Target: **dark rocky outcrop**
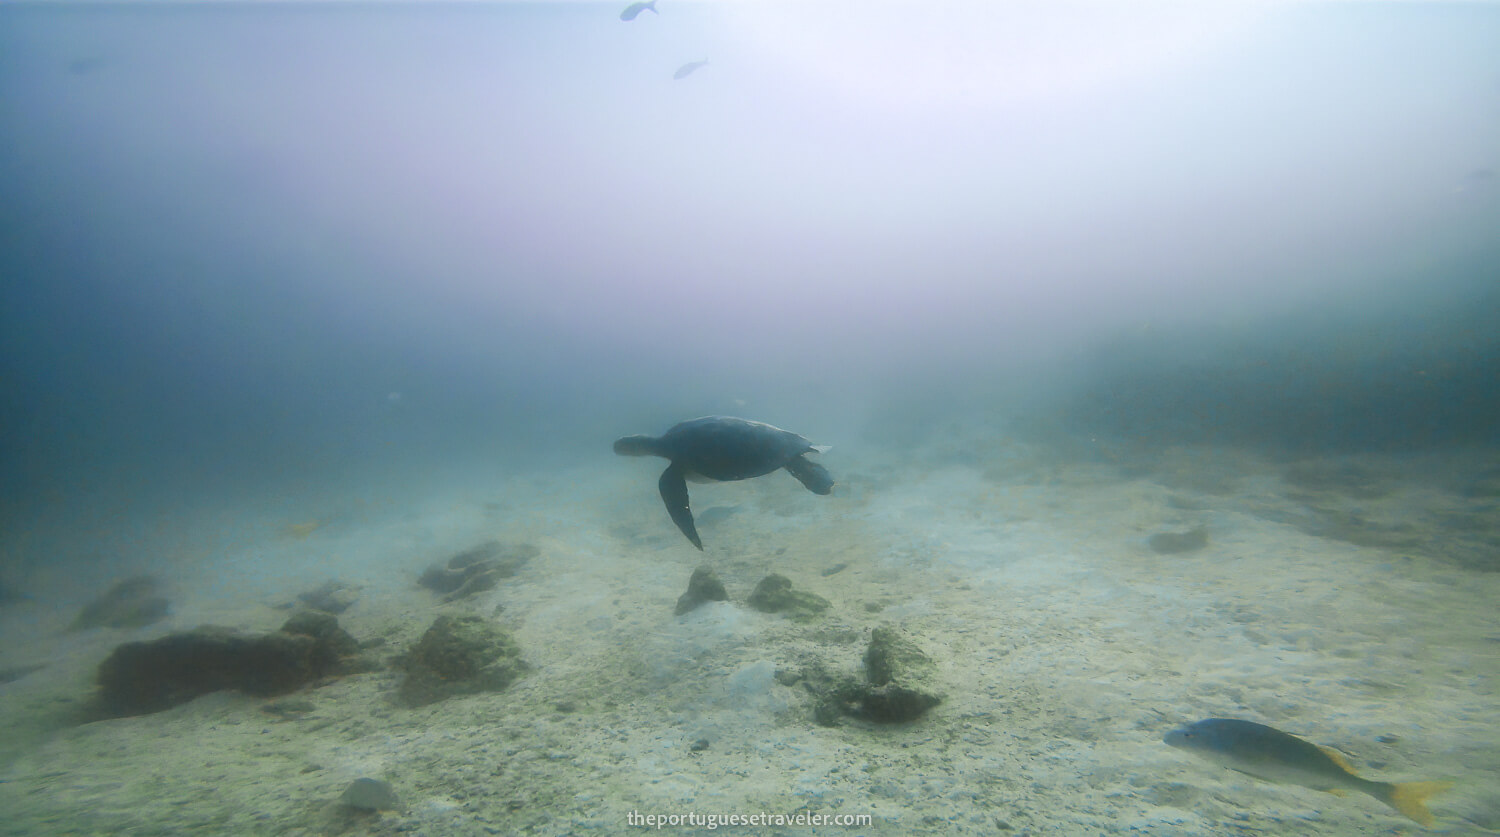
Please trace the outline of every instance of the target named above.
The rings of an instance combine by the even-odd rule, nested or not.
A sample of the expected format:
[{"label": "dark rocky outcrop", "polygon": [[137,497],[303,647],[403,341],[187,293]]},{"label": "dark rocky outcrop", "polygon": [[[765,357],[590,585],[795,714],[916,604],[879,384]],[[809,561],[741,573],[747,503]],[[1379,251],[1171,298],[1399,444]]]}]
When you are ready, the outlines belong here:
[{"label": "dark rocky outcrop", "polygon": [[844,708],[846,713],[863,719],[881,723],[901,723],[917,720],[928,710],[941,702],[941,697],[910,688],[893,684],[882,687],[865,687],[850,696]]},{"label": "dark rocky outcrop", "polygon": [[273,696],[293,691],[323,677],[370,669],[372,664],[355,657],[359,644],[328,614],[307,611],[294,615],[278,631],[251,635],[228,628],[211,626],[171,634],[149,642],[130,642],[117,647],[99,666],[97,709],[99,715],[113,717],[154,713],[211,692],[230,689],[257,696]]},{"label": "dark rocky outcrop", "polygon": [[812,593],[793,589],[792,582],[783,575],[772,573],[763,578],[757,585],[747,601],[750,606],[763,612],[772,613],[781,613],[795,619],[809,619],[817,616],[829,607],[830,603],[827,599]]},{"label": "dark rocky outcrop", "polygon": [[397,701],[408,706],[420,706],[458,695],[504,690],[530,668],[520,657],[519,647],[505,631],[478,616],[445,616],[438,617],[421,638],[399,662],[406,672],[406,677],[397,693]]},{"label": "dark rocky outcrop", "polygon": [[836,726],[844,716],[879,723],[901,723],[915,721],[942,700],[935,687],[936,664],[908,637],[893,628],[882,627],[874,629],[864,657],[865,677],[863,683],[856,677],[830,673],[816,662],[796,672],[778,672],[777,681],[785,685],[800,683],[814,696],[814,721],[823,726]]},{"label": "dark rocky outcrop", "polygon": [[489,541],[453,556],[446,561],[434,564],[423,573],[419,580],[420,585],[443,595],[443,602],[452,602],[495,587],[500,579],[513,576],[521,566],[539,554],[540,550],[532,544],[505,544],[498,541]]},{"label": "dark rocky outcrop", "polygon": [[894,628],[882,626],[874,628],[863,659],[867,681],[874,686],[884,686],[894,683],[912,684],[931,680],[937,666],[908,636]]},{"label": "dark rocky outcrop", "polygon": [[674,613],[681,616],[708,601],[728,601],[727,590],[712,569],[705,567],[699,567],[693,571],[686,592],[678,599]]},{"label": "dark rocky outcrop", "polygon": [[361,811],[394,810],[399,808],[399,801],[394,789],[385,781],[369,778],[357,778],[347,787],[340,798],[340,804]]}]

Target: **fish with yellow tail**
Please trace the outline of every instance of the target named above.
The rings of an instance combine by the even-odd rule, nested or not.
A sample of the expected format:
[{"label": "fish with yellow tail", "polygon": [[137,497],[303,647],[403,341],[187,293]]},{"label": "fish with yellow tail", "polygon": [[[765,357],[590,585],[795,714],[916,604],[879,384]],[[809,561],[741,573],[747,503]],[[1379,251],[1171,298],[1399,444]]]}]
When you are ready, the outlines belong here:
[{"label": "fish with yellow tail", "polygon": [[1453,786],[1451,782],[1421,782],[1391,783],[1368,780],[1357,775],[1341,754],[1268,726],[1244,720],[1213,718],[1192,723],[1169,732],[1164,738],[1165,743],[1237,771],[1271,782],[1293,784],[1337,794],[1350,790],[1368,794],[1389,805],[1407,817],[1425,826],[1432,826],[1435,820],[1424,803],[1428,798]]}]

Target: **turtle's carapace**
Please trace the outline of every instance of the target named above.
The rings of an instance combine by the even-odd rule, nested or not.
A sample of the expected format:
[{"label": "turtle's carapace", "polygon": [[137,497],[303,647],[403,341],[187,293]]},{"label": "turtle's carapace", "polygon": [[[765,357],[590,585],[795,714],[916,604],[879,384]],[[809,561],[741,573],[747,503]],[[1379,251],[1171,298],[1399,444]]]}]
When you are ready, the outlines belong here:
[{"label": "turtle's carapace", "polygon": [[835,483],[830,473],[820,465],[805,458],[805,454],[824,450],[800,435],[760,422],[725,416],[709,416],[679,423],[659,437],[642,435],[626,436],[613,443],[616,454],[631,456],[661,456],[672,461],[659,479],[659,492],[672,520],[695,547],[703,549],[690,508],[686,481],[734,481],[757,477],[784,468],[813,493],[829,495]]}]

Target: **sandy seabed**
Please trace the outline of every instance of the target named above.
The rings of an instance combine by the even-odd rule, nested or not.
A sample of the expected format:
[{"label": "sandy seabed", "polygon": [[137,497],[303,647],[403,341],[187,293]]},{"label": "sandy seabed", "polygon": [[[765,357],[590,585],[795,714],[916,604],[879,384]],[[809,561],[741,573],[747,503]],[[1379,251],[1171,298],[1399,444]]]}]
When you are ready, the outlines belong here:
[{"label": "sandy seabed", "polygon": [[[787,475],[691,489],[707,552],[699,554],[674,530],[656,494],[657,466],[609,457],[587,470],[455,480],[395,505],[352,493],[291,509],[272,504],[175,524],[223,532],[212,549],[165,556],[148,570],[170,581],[174,606],[168,620],[137,630],[65,631],[78,606],[116,579],[84,578],[64,596],[43,573],[33,600],[5,606],[0,668],[46,664],[0,687],[0,722],[8,732],[0,772],[0,834],[559,834],[644,832],[631,815],[870,815],[869,826],[671,827],[673,833],[884,834],[1395,834],[1427,831],[1373,799],[1270,784],[1195,759],[1161,743],[1170,728],[1209,716],[1252,719],[1344,751],[1363,776],[1390,781],[1450,779],[1456,787],[1431,801],[1438,833],[1485,834],[1500,830],[1500,491],[1493,491],[1496,451],[1286,462],[1211,448],[1059,455],[1056,450],[961,429],[917,451],[851,447],[823,457],[841,483],[831,498],[814,497]],[[295,694],[313,709],[284,718],[266,711],[269,700],[219,692],[156,714],[75,725],[67,721],[90,692],[95,667],[118,644],[205,624],[274,630],[296,595],[334,577],[362,589],[339,624],[389,654],[406,649],[440,613],[484,615],[513,633],[532,671],[509,689],[408,709],[392,703],[398,669],[343,677]],[[774,676],[813,663],[856,676],[873,626],[898,625],[936,660],[945,701],[914,724],[813,723],[811,694]],[[414,582],[425,566],[487,539],[533,543],[541,553],[495,589],[449,605]],[[824,617],[805,622],[751,610],[744,601],[757,581],[772,571],[833,602]],[[355,777],[385,779],[400,796],[400,810],[360,814],[335,803]],[[732,597],[677,617],[673,605],[696,566],[714,568]],[[1206,548],[1160,555],[1149,537],[1203,527]]]}]

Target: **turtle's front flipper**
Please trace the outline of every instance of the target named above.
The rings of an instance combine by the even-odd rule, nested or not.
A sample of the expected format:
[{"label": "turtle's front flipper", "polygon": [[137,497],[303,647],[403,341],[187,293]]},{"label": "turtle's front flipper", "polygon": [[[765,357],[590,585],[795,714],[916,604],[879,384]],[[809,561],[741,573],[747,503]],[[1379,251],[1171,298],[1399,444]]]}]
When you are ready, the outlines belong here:
[{"label": "turtle's front flipper", "polygon": [[702,550],[702,543],[696,530],[689,504],[689,497],[683,470],[674,462],[662,474],[659,480],[659,490],[662,498],[673,521],[694,546]]},{"label": "turtle's front flipper", "polygon": [[809,490],[820,495],[826,495],[830,493],[836,481],[823,466],[807,459],[801,454],[792,458],[784,467]]}]

